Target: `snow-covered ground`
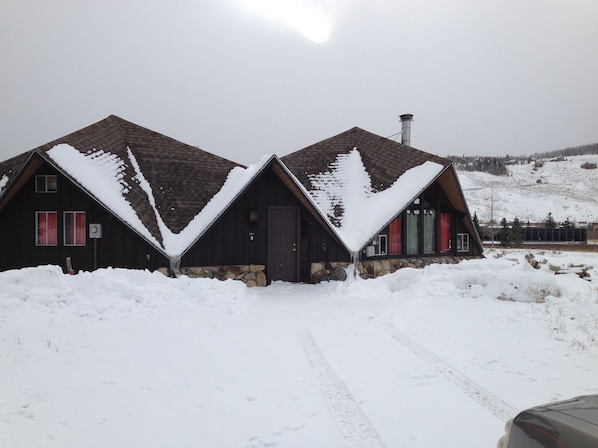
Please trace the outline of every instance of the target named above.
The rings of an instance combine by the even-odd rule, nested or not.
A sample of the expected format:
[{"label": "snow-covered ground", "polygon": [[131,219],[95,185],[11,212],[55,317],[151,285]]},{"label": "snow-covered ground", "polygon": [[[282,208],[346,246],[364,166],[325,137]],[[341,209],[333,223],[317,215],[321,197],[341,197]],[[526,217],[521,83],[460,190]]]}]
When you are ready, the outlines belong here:
[{"label": "snow-covered ground", "polygon": [[[542,167],[535,169],[534,163],[508,166],[509,176],[495,176],[487,173],[458,171],[458,176],[471,213],[476,212],[482,224],[490,220],[490,207],[493,202],[495,219],[499,222],[503,217],[510,221],[517,217],[523,222],[543,222],[550,212],[557,222],[562,222],[568,219],[576,223],[589,222],[598,222],[598,169],[582,169],[581,165],[586,162],[598,164],[598,155],[567,157],[565,161],[545,161]],[[490,200],[494,194],[494,201]]]},{"label": "snow-covered ground", "polygon": [[0,272],[0,446],[6,447],[308,447],[492,447],[502,434],[504,421],[525,407],[578,395],[598,392],[598,292],[594,283],[572,275],[553,275],[554,267],[584,264],[594,280],[598,278],[596,254],[533,252],[542,269],[534,270],[524,259],[528,251],[490,251],[486,260],[465,261],[458,265],[434,265],[421,270],[405,269],[375,280],[353,280],[312,285],[276,283],[266,288],[247,289],[241,282],[164,277],[157,273],[108,269],[68,276],[53,266]]}]

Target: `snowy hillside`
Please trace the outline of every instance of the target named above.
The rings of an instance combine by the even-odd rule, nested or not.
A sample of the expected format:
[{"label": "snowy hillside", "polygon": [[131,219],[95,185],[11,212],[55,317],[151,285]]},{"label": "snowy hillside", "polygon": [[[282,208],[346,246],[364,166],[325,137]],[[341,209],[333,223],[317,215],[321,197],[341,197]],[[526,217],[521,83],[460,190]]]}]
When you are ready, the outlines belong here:
[{"label": "snowy hillside", "polygon": [[463,448],[493,447],[503,433],[504,422],[520,410],[534,405],[598,391],[597,369],[598,291],[593,284],[574,275],[553,275],[554,266],[586,265],[593,279],[597,278],[598,254],[552,253],[534,252],[541,269],[534,270],[524,259],[529,251],[489,252],[487,259],[466,261],[456,265],[433,265],[421,270],[407,268],[377,279],[305,285],[276,282],[267,288],[247,289],[241,282],[167,277],[142,271],[102,269],[69,277],[57,267],[30,268],[0,273],[0,447],[99,447],[341,448],[432,447]]},{"label": "snowy hillside", "polygon": [[558,224],[568,219],[576,224],[587,222],[598,222],[598,169],[581,169],[583,162],[598,163],[598,155],[581,156],[569,157],[564,161],[554,162],[546,160],[541,168],[534,169],[534,163],[508,166],[509,176],[496,176],[484,173],[459,171],[458,175],[471,213],[476,213],[481,223],[488,222],[491,199],[493,190],[495,197],[495,219],[499,222],[503,217],[510,221],[517,217],[523,222],[543,222],[550,211]]}]

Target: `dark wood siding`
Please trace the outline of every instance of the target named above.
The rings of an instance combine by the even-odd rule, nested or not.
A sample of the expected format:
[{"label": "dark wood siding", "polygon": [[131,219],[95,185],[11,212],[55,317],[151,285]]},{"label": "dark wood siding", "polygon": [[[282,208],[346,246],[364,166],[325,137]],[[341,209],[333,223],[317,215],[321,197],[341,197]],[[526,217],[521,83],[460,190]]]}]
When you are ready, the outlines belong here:
[{"label": "dark wood siding", "polygon": [[[370,258],[375,259],[387,259],[401,257],[423,257],[447,255],[480,255],[481,251],[475,242],[475,236],[469,232],[464,222],[468,219],[467,215],[458,211],[452,207],[447,196],[439,183],[435,182],[427,188],[420,197],[419,213],[420,225],[422,224],[423,214],[422,204],[427,203],[435,209],[434,251],[429,253],[424,253],[423,235],[418,233],[418,250],[414,253],[407,253],[407,236],[406,212],[401,213],[402,221],[401,237],[402,243],[401,254],[375,255]],[[442,252],[440,241],[440,213],[450,213],[451,217],[450,234],[451,244],[451,248],[450,252]],[[469,249],[465,252],[457,252],[457,241],[458,235],[464,233],[469,236]],[[390,226],[388,226],[380,232],[380,235],[390,235]],[[365,248],[362,252],[362,257],[367,257]]]},{"label": "dark wood siding", "polygon": [[[74,270],[92,270],[94,266],[94,241],[88,237],[89,223],[102,223],[102,238],[97,240],[97,267],[117,267],[154,270],[159,267],[169,266],[168,259],[80,189],[67,178],[45,163],[37,170],[36,175],[57,174],[58,184],[56,193],[35,193],[35,175],[30,178],[0,213],[0,270],[12,269],[49,264],[58,265],[65,269],[67,256],[71,258]],[[64,211],[84,211],[86,220],[86,244],[82,246],[65,246],[63,232]],[[57,246],[36,246],[35,215],[36,211],[57,211]]]},{"label": "dark wood siding", "polygon": [[[201,238],[182,258],[181,267],[260,264],[266,265],[268,254],[268,206],[289,206],[300,207],[300,226],[299,233],[301,237],[299,244],[301,281],[308,281],[310,262],[323,261],[350,261],[350,255],[315,218],[271,169],[267,169],[262,173]],[[249,213],[252,209],[257,213],[257,222],[249,222]]]}]

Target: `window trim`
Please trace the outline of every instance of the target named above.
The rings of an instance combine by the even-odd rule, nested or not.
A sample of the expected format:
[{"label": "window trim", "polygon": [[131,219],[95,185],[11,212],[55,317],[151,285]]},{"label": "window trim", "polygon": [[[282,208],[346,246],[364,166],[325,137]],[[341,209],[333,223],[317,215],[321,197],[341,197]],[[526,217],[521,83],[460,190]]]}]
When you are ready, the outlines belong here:
[{"label": "window trim", "polygon": [[[35,211],[35,245],[38,247],[56,247],[58,244],[58,211]],[[54,215],[54,221],[55,225],[53,231],[54,229],[54,243],[48,243],[49,237],[48,218],[50,215]],[[45,242],[40,242],[40,225],[39,218],[42,214],[45,216]]]},{"label": "window trim", "polygon": [[469,252],[469,234],[467,233],[458,233],[457,236],[457,251],[458,253],[462,253]]},{"label": "window trim", "polygon": [[[388,241],[389,239],[387,234],[379,234],[373,239],[365,249],[366,251],[366,256],[369,257],[384,256],[388,255]],[[383,247],[383,250],[380,248]]]},{"label": "window trim", "polygon": [[[86,224],[86,211],[63,211],[63,242],[64,246],[73,247],[81,247],[86,246],[87,239]],[[74,220],[73,233],[68,239],[67,236],[67,215],[73,215]],[[77,216],[82,214],[83,218],[83,226],[80,228],[83,233],[77,239]],[[73,241],[72,243],[66,241]]]},{"label": "window trim", "polygon": [[[35,193],[56,193],[57,191],[58,176],[54,174],[50,174],[46,175],[35,175]],[[38,188],[40,179],[44,179],[44,184],[43,189]],[[50,189],[49,187],[52,183],[49,182],[49,178],[54,178],[54,183],[53,181],[54,188]]]},{"label": "window trim", "polygon": [[[377,255],[381,256],[388,255],[388,236],[385,234],[381,234],[377,236],[376,254]],[[384,250],[382,251],[381,249],[384,245]],[[384,244],[381,243],[384,242]]]}]

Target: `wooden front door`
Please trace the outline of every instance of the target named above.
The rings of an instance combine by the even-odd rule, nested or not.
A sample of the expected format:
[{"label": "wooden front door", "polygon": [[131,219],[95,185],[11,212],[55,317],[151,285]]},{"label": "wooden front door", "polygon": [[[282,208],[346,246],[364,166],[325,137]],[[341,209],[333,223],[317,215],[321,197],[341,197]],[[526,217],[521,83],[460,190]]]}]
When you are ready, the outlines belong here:
[{"label": "wooden front door", "polygon": [[268,227],[268,261],[267,270],[269,279],[273,281],[278,280],[293,282],[299,281],[299,246],[299,225],[299,211],[298,207],[283,207],[269,206]]}]

